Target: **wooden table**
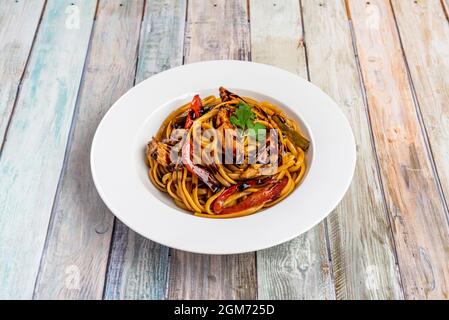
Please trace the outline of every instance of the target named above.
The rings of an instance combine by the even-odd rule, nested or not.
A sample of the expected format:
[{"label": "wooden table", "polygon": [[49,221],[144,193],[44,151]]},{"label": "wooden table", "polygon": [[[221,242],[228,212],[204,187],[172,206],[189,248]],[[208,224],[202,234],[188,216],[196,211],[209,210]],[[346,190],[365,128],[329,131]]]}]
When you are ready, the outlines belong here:
[{"label": "wooden table", "polygon": [[[448,213],[449,189],[449,0],[250,0],[188,0],[0,0],[0,298],[41,299],[194,299],[404,299],[449,299],[449,236]],[[258,252],[228,256],[197,255],[170,249],[136,235],[108,211],[93,186],[89,164],[90,144],[97,125],[112,103],[135,84],[156,73],[181,64],[210,59],[239,59],[271,64],[308,78],[336,100],[350,121],[357,140],[358,163],[351,188],[338,208],[322,223],[307,233],[285,244]]]}]

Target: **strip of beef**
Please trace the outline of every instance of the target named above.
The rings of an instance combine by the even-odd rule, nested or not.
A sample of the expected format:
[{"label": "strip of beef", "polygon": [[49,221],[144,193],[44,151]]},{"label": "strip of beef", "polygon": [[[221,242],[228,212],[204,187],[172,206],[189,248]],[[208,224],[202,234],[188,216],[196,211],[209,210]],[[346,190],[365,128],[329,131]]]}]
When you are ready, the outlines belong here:
[{"label": "strip of beef", "polygon": [[219,109],[218,114],[217,112],[216,127],[218,128],[222,127],[224,129],[232,129],[235,127],[231,124],[230,119],[230,110],[225,106],[221,106]]}]

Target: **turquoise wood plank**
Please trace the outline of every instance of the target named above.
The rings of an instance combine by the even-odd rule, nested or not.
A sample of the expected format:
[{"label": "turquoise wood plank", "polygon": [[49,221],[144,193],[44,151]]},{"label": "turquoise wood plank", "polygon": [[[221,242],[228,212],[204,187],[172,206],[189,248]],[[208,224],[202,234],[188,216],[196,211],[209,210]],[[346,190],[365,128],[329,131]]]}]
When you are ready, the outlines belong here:
[{"label": "turquoise wood plank", "polygon": [[[106,299],[164,299],[167,284],[168,262],[169,249],[142,237],[123,225],[120,221],[116,220],[115,228],[104,297]],[[139,82],[154,74],[181,64],[183,59],[183,46],[186,6],[185,1],[171,0],[151,0],[146,3],[143,24],[142,22],[138,70],[136,76],[136,81]]]},{"label": "turquoise wood plank", "polygon": [[101,119],[112,104],[133,85],[136,65],[139,36],[144,0],[125,1],[119,0],[102,0],[99,5],[91,43],[77,106],[77,115],[67,153],[65,165],[59,186],[53,210],[52,222],[49,228],[46,244],[34,296],[37,299],[102,299],[114,218],[99,197],[93,183],[89,164],[90,150],[90,142]]},{"label": "turquoise wood plank", "polygon": [[49,0],[47,4],[23,83],[23,87],[17,102],[0,160],[0,298],[7,299],[11,298],[24,299],[32,297],[54,198],[64,158],[64,154],[88,45],[96,7],[96,1],[58,0]]},{"label": "turquoise wood plank", "polygon": [[45,0],[31,0],[29,1],[2,1],[1,5],[0,16],[0,85],[0,146],[1,146],[7,126],[16,98],[19,84],[21,80],[32,45],[35,33],[38,27],[39,18],[44,7]]}]

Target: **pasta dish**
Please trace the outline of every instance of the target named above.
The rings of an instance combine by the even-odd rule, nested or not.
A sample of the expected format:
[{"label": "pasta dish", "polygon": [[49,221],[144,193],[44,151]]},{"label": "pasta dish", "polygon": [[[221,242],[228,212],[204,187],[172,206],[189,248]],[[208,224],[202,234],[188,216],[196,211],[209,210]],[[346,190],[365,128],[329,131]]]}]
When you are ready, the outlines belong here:
[{"label": "pasta dish", "polygon": [[269,102],[260,102],[248,97],[237,95],[220,86],[218,97],[210,96],[201,99],[199,95],[195,95],[190,103],[179,107],[166,118],[156,134],[147,145],[145,157],[149,168],[149,177],[154,186],[171,197],[177,206],[192,213],[197,216],[213,218],[233,218],[252,214],[264,208],[275,205],[287,197],[300,183],[306,170],[305,154],[309,147],[310,142],[304,135],[295,121],[287,117],[283,111]]}]

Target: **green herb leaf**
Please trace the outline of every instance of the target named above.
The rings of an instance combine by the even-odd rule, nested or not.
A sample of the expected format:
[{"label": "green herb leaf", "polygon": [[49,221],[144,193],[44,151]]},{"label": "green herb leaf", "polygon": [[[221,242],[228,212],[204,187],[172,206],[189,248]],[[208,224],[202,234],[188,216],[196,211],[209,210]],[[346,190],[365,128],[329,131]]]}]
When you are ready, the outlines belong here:
[{"label": "green herb leaf", "polygon": [[248,123],[252,124],[252,121],[251,121],[254,117],[254,115],[250,107],[247,105],[241,102],[236,110],[235,113],[237,119],[233,120],[235,125],[239,126],[240,128],[244,129],[247,127]]},{"label": "green herb leaf", "polygon": [[239,121],[235,116],[231,116],[230,119],[231,124],[233,124],[235,126],[240,126],[240,122]]},{"label": "green herb leaf", "polygon": [[260,123],[255,123],[254,126],[254,128],[256,131],[260,129],[260,130],[265,129],[267,128],[262,124]]},{"label": "green herb leaf", "polygon": [[[260,123],[254,123],[254,119],[256,118],[255,114],[252,112],[251,107],[244,103],[240,102],[235,112],[235,117],[234,115],[230,117],[230,122],[234,125],[244,130],[246,135],[262,139],[265,139],[266,135],[266,132],[262,132],[259,134],[258,130],[266,129],[264,125]],[[253,129],[251,130],[245,130],[246,129]]]},{"label": "green herb leaf", "polygon": [[235,113],[237,117],[238,121],[237,124],[240,128],[244,129],[247,127],[248,123],[252,118],[253,120],[254,115],[250,107],[247,105],[243,103],[239,103],[239,105]]},{"label": "green herb leaf", "polygon": [[262,141],[266,140],[266,137],[267,133],[266,128],[263,124],[259,123],[256,123],[254,128],[256,132],[257,136],[257,138],[260,142],[261,139]]},{"label": "green herb leaf", "polygon": [[264,125],[260,123],[253,123],[251,129],[250,127],[247,131],[247,134],[252,137],[255,138],[260,141],[266,139],[266,129]]}]

